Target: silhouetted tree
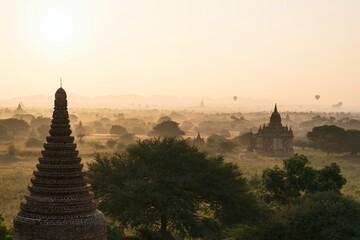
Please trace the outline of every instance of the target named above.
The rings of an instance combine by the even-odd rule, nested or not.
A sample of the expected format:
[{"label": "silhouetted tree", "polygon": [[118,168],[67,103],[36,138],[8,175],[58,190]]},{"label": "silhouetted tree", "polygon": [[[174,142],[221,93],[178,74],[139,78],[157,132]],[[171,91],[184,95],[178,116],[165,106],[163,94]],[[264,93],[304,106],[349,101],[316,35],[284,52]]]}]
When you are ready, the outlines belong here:
[{"label": "silhouetted tree", "polygon": [[44,139],[49,135],[50,126],[46,124],[43,124],[39,126],[36,130],[39,136],[39,138]]},{"label": "silhouetted tree", "polygon": [[118,142],[112,139],[108,139],[110,140],[107,140],[106,144],[105,144],[107,148],[111,149],[115,148],[115,147],[117,143]]},{"label": "silhouetted tree", "polygon": [[7,141],[13,138],[12,137],[12,136],[9,131],[8,128],[2,125],[0,125],[0,140],[3,141]]},{"label": "silhouetted tree", "polygon": [[44,117],[40,116],[38,117],[37,117],[32,120],[31,120],[30,124],[33,129],[37,129],[38,128],[42,125],[46,125],[48,130],[50,129],[51,119],[47,117]]},{"label": "silhouetted tree", "polygon": [[173,119],[168,116],[163,116],[159,118],[157,122],[158,124],[166,121],[173,121],[171,120]]},{"label": "silhouetted tree", "polygon": [[311,132],[308,132],[307,136],[308,138],[311,142],[311,147],[325,151],[329,154],[330,153],[334,153],[345,152],[347,147],[346,145],[347,141],[347,135],[344,129],[336,126],[334,125],[323,125],[325,126],[314,127]]},{"label": "silhouetted tree", "polygon": [[347,130],[346,132],[348,139],[347,144],[348,150],[349,150],[351,155],[355,156],[356,155],[360,152],[360,131],[358,130]]},{"label": "silhouetted tree", "polygon": [[172,121],[164,121],[154,126],[152,131],[148,134],[152,136],[175,137],[185,135],[185,132],[180,129],[179,127],[179,123]]},{"label": "silhouetted tree", "polygon": [[208,157],[205,153],[199,152],[197,148],[189,145],[186,140],[174,138],[162,138],[145,140],[129,146],[123,154],[105,155],[96,155],[94,162],[89,164],[89,170],[88,174],[94,190],[101,200],[99,207],[111,217],[121,222],[125,227],[130,226],[136,229],[159,233],[162,239],[169,239],[169,233],[180,233],[185,236],[201,236],[201,227],[212,218],[223,223],[233,224],[245,221],[254,217],[255,213],[254,199],[249,195],[245,180],[235,164],[225,163],[222,157]]},{"label": "silhouetted tree", "polygon": [[1,125],[5,126],[8,130],[12,132],[13,136],[14,136],[17,134],[25,134],[30,128],[29,124],[25,121],[20,119],[12,118],[8,118],[10,119],[1,119],[0,121],[0,125]]},{"label": "silhouetted tree", "polygon": [[86,129],[83,125],[82,121],[80,121],[78,125],[75,128],[75,132],[76,136],[79,140],[79,143],[82,144],[84,143],[84,137],[85,137],[87,133]]},{"label": "silhouetted tree", "polygon": [[126,127],[125,129],[123,126],[117,125],[113,125],[110,130],[110,134],[118,135],[122,135],[127,133]]},{"label": "silhouetted tree", "polygon": [[234,138],[234,142],[238,143],[242,146],[246,146],[248,151],[253,152],[256,146],[256,142],[254,136],[254,134],[250,131],[251,132],[244,133],[239,136]]},{"label": "silhouetted tree", "polygon": [[282,169],[277,166],[264,170],[262,177],[264,186],[266,190],[265,198],[269,201],[276,201],[282,203],[288,203],[291,199],[300,197],[304,193],[308,192],[327,191],[333,191],[339,193],[341,188],[346,184],[346,179],[341,175],[340,168],[334,163],[319,170],[317,170],[309,166],[310,163],[306,156],[297,154],[284,161]]},{"label": "silhouetted tree", "polygon": [[44,142],[38,139],[34,138],[30,138],[25,142],[25,146],[28,147],[42,147],[44,143]]},{"label": "silhouetted tree", "polygon": [[127,145],[131,144],[136,142],[135,136],[134,135],[130,133],[125,133],[127,134],[124,134],[119,137],[119,141]]},{"label": "silhouetted tree", "polygon": [[207,138],[207,148],[214,151],[223,153],[227,152],[231,152],[236,146],[236,144],[230,140],[225,138],[225,137],[215,134],[213,134]]},{"label": "silhouetted tree", "polygon": [[278,210],[273,212],[271,217],[267,220],[265,224],[253,225],[241,225],[233,230],[232,239],[237,240],[328,240],[351,240],[360,239],[360,230],[359,226],[360,212],[360,203],[351,198],[332,192],[317,192],[317,193],[305,195],[291,202],[289,205],[283,206]]},{"label": "silhouetted tree", "polygon": [[351,198],[330,192],[324,192],[304,196],[304,197],[281,210],[278,217],[283,220],[282,232],[287,233],[283,239],[300,240],[306,239],[309,240],[326,240],[330,239],[334,240],[355,239],[360,239],[360,230],[359,226],[360,212],[360,204]]}]

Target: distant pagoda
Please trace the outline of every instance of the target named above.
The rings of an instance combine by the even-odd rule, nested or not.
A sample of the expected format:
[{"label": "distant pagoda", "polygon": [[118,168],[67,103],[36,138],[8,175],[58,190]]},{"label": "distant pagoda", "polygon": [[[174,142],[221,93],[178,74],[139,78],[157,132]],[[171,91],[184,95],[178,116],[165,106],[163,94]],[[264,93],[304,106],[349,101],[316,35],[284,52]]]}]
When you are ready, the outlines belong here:
[{"label": "distant pagoda", "polygon": [[198,131],[197,137],[193,139],[193,144],[196,146],[201,148],[205,146],[205,142],[204,137],[203,139]]},{"label": "distant pagoda", "polygon": [[282,123],[281,117],[277,109],[276,103],[274,110],[270,118],[270,122],[268,125],[260,126],[258,133],[254,135],[255,139],[255,143],[251,143],[251,145],[255,145],[255,150],[262,152],[272,153],[293,154],[293,139],[294,137],[292,129],[287,126],[283,126]]},{"label": "distant pagoda", "polygon": [[37,165],[37,169],[33,174],[32,183],[28,188],[30,193],[25,196],[26,203],[21,203],[20,207],[20,211],[14,220],[15,240],[106,240],[106,223],[104,215],[98,210],[91,187],[88,183],[83,170],[83,166],[74,142],[74,138],[71,134],[69,116],[67,109],[67,95],[63,88],[59,88],[55,95],[55,104],[52,122],[47,141],[44,145],[44,149]]}]

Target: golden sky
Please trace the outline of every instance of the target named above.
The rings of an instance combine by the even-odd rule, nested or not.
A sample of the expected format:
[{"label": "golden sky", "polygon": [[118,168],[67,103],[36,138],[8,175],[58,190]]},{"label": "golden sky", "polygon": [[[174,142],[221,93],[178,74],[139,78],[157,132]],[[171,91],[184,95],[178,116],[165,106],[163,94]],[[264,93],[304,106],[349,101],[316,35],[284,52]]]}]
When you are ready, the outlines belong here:
[{"label": "golden sky", "polygon": [[0,98],[38,94],[52,95],[59,85],[59,77],[63,77],[64,87],[68,92],[86,96],[136,94],[145,96],[160,95],[211,97],[239,96],[268,99],[284,103],[313,103],[315,94],[320,94],[322,103],[330,104],[342,101],[350,105],[360,105],[360,1],[356,0],[266,0],[114,0],[38,1],[0,0]]}]

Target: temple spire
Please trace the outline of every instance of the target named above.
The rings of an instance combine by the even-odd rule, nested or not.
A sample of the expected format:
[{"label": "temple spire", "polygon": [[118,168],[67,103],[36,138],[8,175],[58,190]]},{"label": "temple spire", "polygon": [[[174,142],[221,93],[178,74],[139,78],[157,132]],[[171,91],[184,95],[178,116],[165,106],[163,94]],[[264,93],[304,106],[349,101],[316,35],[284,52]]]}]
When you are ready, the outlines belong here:
[{"label": "temple spire", "polygon": [[277,113],[278,112],[277,107],[277,103],[275,103],[274,113],[275,111]]},{"label": "temple spire", "polygon": [[94,194],[91,190],[91,186],[86,178],[83,164],[72,135],[67,106],[67,96],[65,90],[60,87],[55,94],[54,109],[49,132],[50,135],[46,137],[46,142],[39,158],[38,163],[31,179],[31,183],[28,188],[29,192],[25,197],[25,202],[20,204],[20,210],[14,220],[15,240],[72,240],[76,239],[87,240],[106,240],[106,221],[105,217],[97,208],[97,204],[94,198]]}]

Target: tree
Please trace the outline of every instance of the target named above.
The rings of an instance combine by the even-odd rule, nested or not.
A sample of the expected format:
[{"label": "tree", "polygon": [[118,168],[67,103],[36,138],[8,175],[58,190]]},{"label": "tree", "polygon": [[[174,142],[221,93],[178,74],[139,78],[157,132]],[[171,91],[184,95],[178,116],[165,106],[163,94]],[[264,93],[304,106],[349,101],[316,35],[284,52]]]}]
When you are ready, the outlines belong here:
[{"label": "tree", "polygon": [[47,135],[48,136],[49,134],[50,126],[46,124],[43,124],[39,126],[36,130],[38,134],[41,139],[45,139]]},{"label": "tree", "polygon": [[283,223],[282,227],[285,237],[280,239],[302,240],[304,239],[311,240],[330,240],[360,239],[360,203],[350,198],[331,192],[323,192],[304,196],[304,197],[288,206],[283,208],[278,215]]},{"label": "tree", "polygon": [[232,151],[236,146],[236,144],[230,140],[225,138],[225,137],[215,134],[212,134],[207,138],[208,148],[213,150],[214,151],[223,153]]},{"label": "tree", "polygon": [[11,139],[12,137],[9,132],[8,128],[2,125],[0,125],[0,140],[3,141],[7,141]]},{"label": "tree", "polygon": [[322,125],[324,126],[315,127],[311,130],[313,131],[307,133],[307,137],[311,142],[311,147],[322,150],[327,152],[328,154],[333,153],[345,152],[347,147],[346,142],[347,144],[347,135],[344,129],[336,126],[334,125]]},{"label": "tree", "polygon": [[244,133],[234,138],[234,141],[238,143],[243,146],[246,146],[248,151],[253,152],[256,146],[256,142],[254,136],[254,135],[251,130],[250,132]]},{"label": "tree", "polygon": [[134,135],[130,133],[128,133],[121,135],[119,138],[120,142],[121,142],[127,145],[131,144],[136,142],[135,137]]},{"label": "tree", "polygon": [[270,218],[263,223],[258,225],[241,225],[235,228],[231,235],[233,240],[324,240],[353,240],[360,239],[360,230],[359,226],[360,212],[360,203],[351,198],[332,192],[318,192],[311,194],[305,195],[293,201],[288,205],[283,206],[278,210],[273,212]]},{"label": "tree", "polygon": [[171,137],[175,137],[185,135],[185,132],[180,129],[179,127],[179,123],[175,122],[170,120],[171,121],[164,121],[154,126],[152,132],[151,130],[150,135],[155,136]]},{"label": "tree", "polygon": [[0,214],[0,239],[3,240],[11,240],[14,238],[12,237],[13,233],[12,232],[5,222],[5,219],[1,213]]},{"label": "tree", "polygon": [[51,122],[51,118],[39,116],[40,117],[37,117],[31,120],[30,124],[33,129],[38,129],[41,125],[45,125],[47,126],[47,130],[51,129],[50,128]]},{"label": "tree", "polygon": [[112,127],[111,125],[110,134],[119,135],[123,135],[127,133],[127,132],[126,128],[123,127],[119,125],[113,125]]},{"label": "tree", "polygon": [[168,116],[163,116],[159,118],[157,122],[158,124],[166,121],[173,121],[171,120],[173,119]]},{"label": "tree", "polygon": [[188,131],[193,129],[194,128],[194,124],[190,121],[184,121],[183,123],[182,121],[181,128],[182,129],[185,131]]},{"label": "tree", "polygon": [[23,134],[27,132],[30,128],[29,124],[24,120],[14,118],[10,118],[8,119],[1,119],[0,121],[0,125],[1,125],[5,126],[8,130],[12,132],[13,136],[14,136],[17,134]]},{"label": "tree", "polygon": [[105,144],[106,147],[110,149],[114,149],[117,143],[118,142],[112,139],[109,139]]},{"label": "tree", "polygon": [[212,218],[224,224],[233,224],[246,221],[254,217],[256,210],[252,196],[248,192],[246,182],[237,166],[231,163],[225,163],[222,157],[209,157],[195,147],[189,145],[186,140],[173,138],[146,139],[130,146],[122,154],[116,153],[112,155],[96,155],[94,162],[89,164],[88,175],[95,192],[100,199],[99,207],[111,217],[121,222],[123,226],[158,233],[161,239],[169,239],[170,235],[175,233],[184,236],[201,236],[201,227]]},{"label": "tree", "polygon": [[360,151],[360,131],[358,130],[348,130],[346,131],[348,138],[347,145],[351,155],[353,156],[357,155]]},{"label": "tree", "polygon": [[221,131],[220,129],[219,135],[223,136],[223,137],[227,138],[231,137],[231,133],[226,129],[222,129]]},{"label": "tree", "polygon": [[36,138],[30,138],[25,142],[25,146],[28,147],[42,147],[44,143],[44,142]]},{"label": "tree", "polygon": [[84,143],[84,140],[83,140],[87,133],[86,129],[83,125],[82,121],[81,120],[77,126],[76,125],[75,132],[76,136],[79,140],[79,143],[82,144]]},{"label": "tree", "polygon": [[284,161],[282,169],[277,166],[271,169],[272,168],[265,169],[262,176],[263,184],[266,190],[265,199],[269,201],[274,201],[282,203],[288,203],[291,199],[300,197],[304,193],[308,192],[327,191],[333,191],[339,194],[342,186],[346,184],[346,179],[341,174],[340,168],[337,164],[333,163],[329,166],[324,167],[323,169],[317,170],[309,166],[310,162],[305,155],[294,154],[295,155]]}]

